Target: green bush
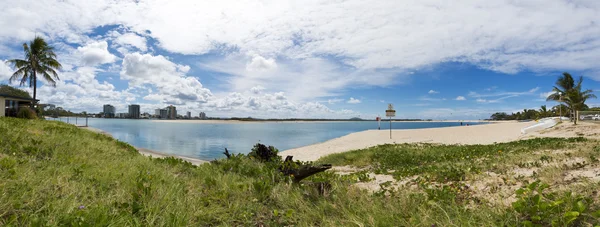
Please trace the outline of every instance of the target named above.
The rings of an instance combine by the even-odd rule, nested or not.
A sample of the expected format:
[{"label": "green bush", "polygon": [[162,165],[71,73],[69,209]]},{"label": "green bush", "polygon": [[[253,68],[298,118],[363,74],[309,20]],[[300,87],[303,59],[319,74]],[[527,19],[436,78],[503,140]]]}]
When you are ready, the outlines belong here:
[{"label": "green bush", "polygon": [[520,214],[522,226],[581,226],[585,225],[598,224],[598,219],[600,216],[600,211],[591,211],[590,206],[594,201],[590,198],[573,195],[570,191],[563,194],[553,193],[547,193],[543,191],[550,185],[536,181],[516,191],[517,201],[511,205]]},{"label": "green bush", "polygon": [[37,119],[37,116],[35,112],[29,108],[20,108],[18,112],[17,111],[17,116],[18,118],[31,119]]}]

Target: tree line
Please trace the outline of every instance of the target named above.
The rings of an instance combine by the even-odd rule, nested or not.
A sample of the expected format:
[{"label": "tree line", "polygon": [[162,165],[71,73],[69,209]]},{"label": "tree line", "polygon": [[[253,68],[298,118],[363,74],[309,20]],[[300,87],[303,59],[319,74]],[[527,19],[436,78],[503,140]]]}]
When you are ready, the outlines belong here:
[{"label": "tree line", "polygon": [[592,90],[588,89],[583,90],[582,85],[584,78],[580,76],[576,81],[570,73],[564,72],[557,80],[551,94],[547,97],[547,101],[555,101],[560,103],[548,110],[545,104],[539,110],[531,109],[527,109],[514,113],[508,114],[504,112],[493,113],[490,118],[492,120],[530,120],[548,117],[556,117],[560,116],[565,117],[570,117],[575,125],[578,119],[577,115],[577,111],[600,111],[600,108],[590,108],[584,103],[589,99],[596,98]]}]

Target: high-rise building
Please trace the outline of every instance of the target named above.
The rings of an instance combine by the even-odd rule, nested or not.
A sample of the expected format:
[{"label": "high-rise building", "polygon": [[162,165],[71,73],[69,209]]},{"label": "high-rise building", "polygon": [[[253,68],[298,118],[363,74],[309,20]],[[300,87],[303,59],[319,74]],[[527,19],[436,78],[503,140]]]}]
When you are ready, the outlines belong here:
[{"label": "high-rise building", "polygon": [[120,118],[128,118],[129,116],[129,114],[127,113],[119,113],[115,114],[115,117]]},{"label": "high-rise building", "polygon": [[113,118],[115,117],[115,113],[116,111],[115,107],[109,104],[105,104],[103,107],[103,117],[106,118]]},{"label": "high-rise building", "polygon": [[140,105],[134,104],[128,106],[128,114],[130,118],[135,119],[139,119],[140,117]]},{"label": "high-rise building", "polygon": [[166,119],[168,118],[167,109],[156,109],[156,116],[161,119]]},{"label": "high-rise building", "polygon": [[172,105],[171,105],[166,108],[167,110],[167,118],[170,119],[175,119],[177,118],[177,114],[176,107]]},{"label": "high-rise building", "polygon": [[186,117],[187,119],[191,119],[191,112],[189,111],[187,111]]},{"label": "high-rise building", "polygon": [[201,119],[206,119],[207,118],[205,113],[204,112],[200,112],[199,117]]}]

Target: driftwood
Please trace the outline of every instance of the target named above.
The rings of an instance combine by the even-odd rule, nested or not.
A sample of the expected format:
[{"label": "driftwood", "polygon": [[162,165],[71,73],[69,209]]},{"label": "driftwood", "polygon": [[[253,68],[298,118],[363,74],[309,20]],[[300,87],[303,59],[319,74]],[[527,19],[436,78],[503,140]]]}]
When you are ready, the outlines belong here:
[{"label": "driftwood", "polygon": [[[281,160],[277,153],[278,151],[272,146],[268,147],[264,145],[259,143],[254,148],[247,156],[255,158],[260,161],[265,162],[271,162],[276,161],[281,163],[279,169],[283,174],[288,175],[293,177],[294,182],[299,182],[304,179],[308,177],[331,168],[332,166],[329,164],[316,165],[316,166],[309,163],[304,163],[297,161],[293,161],[293,156],[287,156],[283,162],[279,161]],[[232,156],[226,148],[224,153],[229,160]]]},{"label": "driftwood", "polygon": [[229,152],[227,148],[225,148],[225,152],[222,154],[226,155],[226,156],[228,159],[231,158],[231,154]]},{"label": "driftwood", "polygon": [[310,164],[304,164],[297,162],[292,161],[293,156],[287,156],[280,170],[284,174],[293,176],[295,182],[298,182],[302,180],[317,173],[322,172],[333,167],[329,164],[324,164],[315,166]]}]

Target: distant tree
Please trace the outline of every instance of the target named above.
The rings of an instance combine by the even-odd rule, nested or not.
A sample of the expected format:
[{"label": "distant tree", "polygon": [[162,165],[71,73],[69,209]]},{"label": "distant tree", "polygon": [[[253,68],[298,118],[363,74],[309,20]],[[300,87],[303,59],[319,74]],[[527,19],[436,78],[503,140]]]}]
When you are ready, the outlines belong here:
[{"label": "distant tree", "polygon": [[[62,65],[56,60],[56,55],[54,52],[53,47],[49,46],[43,38],[39,37],[35,37],[33,41],[32,40],[28,46],[27,43],[22,44],[25,55],[25,59],[13,59],[6,61],[11,64],[16,70],[10,78],[10,82],[20,80],[20,85],[22,86],[29,82],[29,87],[33,87],[33,99],[36,99],[37,89],[37,80],[39,75],[46,80],[50,85],[55,86],[57,82],[53,79],[60,80],[56,71],[61,69]],[[32,103],[32,107],[36,104]]]},{"label": "distant tree", "polygon": [[[571,108],[574,112],[575,114],[575,111],[580,111],[588,108],[588,107],[585,103],[587,99],[593,98],[597,97],[594,95],[592,90],[588,89],[584,91],[582,91],[581,84],[584,78],[580,77],[575,88],[571,90],[565,98],[565,102],[569,105],[571,106]],[[575,116],[574,119],[574,124],[576,124],[578,119],[577,118],[579,117]]]},{"label": "distant tree", "polygon": [[570,74],[565,72],[563,75],[558,78],[556,84],[553,89],[553,93],[549,96],[548,96],[547,100],[562,101],[567,107],[569,111],[573,117],[574,124],[576,124],[578,119],[575,115],[577,111],[587,108],[586,101],[591,98],[596,98],[592,90],[587,89],[587,90],[582,91],[582,87],[583,77],[580,76],[576,82]]},{"label": "distant tree", "polygon": [[503,112],[499,112],[492,114],[490,118],[492,120],[508,120],[509,116],[507,113]]},{"label": "distant tree", "polygon": [[550,116],[550,112],[547,110],[547,106],[546,105],[542,105],[540,108],[539,113],[539,117],[542,118],[548,117]]}]

